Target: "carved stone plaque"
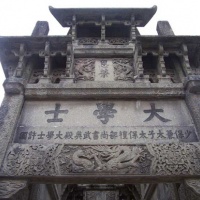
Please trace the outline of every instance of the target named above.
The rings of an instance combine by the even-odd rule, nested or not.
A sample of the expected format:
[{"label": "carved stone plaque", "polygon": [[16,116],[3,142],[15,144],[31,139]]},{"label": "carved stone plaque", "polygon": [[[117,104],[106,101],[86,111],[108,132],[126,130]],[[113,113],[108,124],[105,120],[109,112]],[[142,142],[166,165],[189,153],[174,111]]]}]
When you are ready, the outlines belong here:
[{"label": "carved stone plaque", "polygon": [[180,100],[164,100],[156,101],[45,101],[41,102],[33,101],[26,101],[23,108],[20,121],[15,133],[14,142],[26,144],[35,144],[39,143],[43,144],[50,143],[58,143],[84,145],[94,145],[103,144],[107,145],[112,144],[145,144],[151,142],[172,142],[176,141],[187,142],[197,142],[197,137],[194,125],[184,101]]}]

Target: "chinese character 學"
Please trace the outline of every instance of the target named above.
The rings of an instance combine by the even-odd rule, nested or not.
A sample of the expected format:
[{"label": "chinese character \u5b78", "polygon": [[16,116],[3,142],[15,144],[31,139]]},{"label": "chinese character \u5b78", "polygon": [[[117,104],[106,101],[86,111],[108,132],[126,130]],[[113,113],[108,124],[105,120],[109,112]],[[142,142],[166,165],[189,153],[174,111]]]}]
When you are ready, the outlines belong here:
[{"label": "chinese character \u5b78", "polygon": [[114,104],[115,103],[98,103],[96,104],[98,109],[99,110],[96,110],[92,113],[97,116],[98,120],[99,118],[100,120],[103,124],[107,124],[107,123],[109,120],[109,118],[114,118],[114,114],[118,112],[114,109],[113,110]]},{"label": "chinese character \u5b78", "polygon": [[151,109],[149,110],[144,110],[144,113],[150,113],[149,117],[143,122],[151,121],[149,120],[153,119],[154,116],[156,116],[159,120],[163,122],[167,122],[172,121],[163,117],[158,114],[160,112],[164,112],[163,109],[156,109],[155,107],[155,103],[150,103]]},{"label": "chinese character \u5b78", "polygon": [[64,120],[62,118],[58,118],[58,115],[61,113],[67,114],[68,112],[68,110],[60,110],[61,105],[58,103],[56,103],[55,106],[55,110],[45,111],[45,113],[46,115],[51,114],[53,114],[53,119],[47,119],[48,124],[49,123],[54,122],[61,122]]}]

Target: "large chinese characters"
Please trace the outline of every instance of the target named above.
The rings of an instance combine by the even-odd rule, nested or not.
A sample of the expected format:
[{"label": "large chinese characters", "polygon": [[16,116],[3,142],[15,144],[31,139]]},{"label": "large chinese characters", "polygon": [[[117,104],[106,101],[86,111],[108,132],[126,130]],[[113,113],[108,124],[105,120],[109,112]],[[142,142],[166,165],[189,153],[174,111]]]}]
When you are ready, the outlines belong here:
[{"label": "large chinese characters", "polygon": [[[138,102],[134,101],[64,101],[57,102],[53,101],[49,103],[45,102],[39,105],[35,102],[26,102],[24,110],[22,113],[22,118],[17,129],[14,142],[21,143],[56,143],[79,144],[132,144],[145,143],[154,141],[165,142],[177,141],[186,142],[193,142],[197,141],[197,138],[193,124],[184,102],[180,102],[172,101],[168,102],[162,101],[153,101],[155,102],[142,101]],[[180,109],[177,109],[178,105]]]}]

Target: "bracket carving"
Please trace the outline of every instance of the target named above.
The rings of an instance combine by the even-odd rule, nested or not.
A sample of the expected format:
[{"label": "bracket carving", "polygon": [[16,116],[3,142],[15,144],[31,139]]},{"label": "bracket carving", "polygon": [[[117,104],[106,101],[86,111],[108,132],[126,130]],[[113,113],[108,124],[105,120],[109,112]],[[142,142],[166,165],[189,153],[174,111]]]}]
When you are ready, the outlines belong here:
[{"label": "bracket carving", "polygon": [[136,65],[136,73],[140,79],[141,78],[144,76],[144,71],[142,57],[142,48],[141,44],[138,43],[136,46],[136,49],[134,58]]},{"label": "bracket carving", "polygon": [[101,25],[101,41],[105,41],[105,30],[106,32],[105,27],[105,15],[102,15],[101,20],[102,18]]},{"label": "bracket carving", "polygon": [[163,45],[159,44],[158,49],[158,70],[159,74],[163,77],[166,77],[166,70],[164,58],[164,50]]},{"label": "bracket carving", "polygon": [[73,15],[72,20],[72,41],[75,41],[76,39],[76,15]]},{"label": "bracket carving", "polygon": [[68,43],[67,45],[67,49],[66,62],[66,76],[69,77],[70,77],[70,75],[72,72],[72,48],[71,44]]},{"label": "bracket carving", "polygon": [[16,69],[15,72],[15,76],[17,77],[21,77],[23,73],[25,67],[26,61],[26,57],[32,56],[31,55],[31,53],[28,53],[26,50],[25,45],[23,42],[21,45],[20,43],[20,47],[19,52],[14,52],[15,56],[18,56],[19,58],[18,64]]},{"label": "bracket carving", "polygon": [[182,52],[182,65],[186,75],[187,76],[192,74],[192,70],[190,66],[188,55],[188,49],[186,44],[182,44],[181,48]]},{"label": "bracket carving", "polygon": [[16,194],[17,193],[21,190],[25,188],[27,185],[26,181],[9,180],[3,180],[5,181],[0,181],[0,199],[9,198]]}]

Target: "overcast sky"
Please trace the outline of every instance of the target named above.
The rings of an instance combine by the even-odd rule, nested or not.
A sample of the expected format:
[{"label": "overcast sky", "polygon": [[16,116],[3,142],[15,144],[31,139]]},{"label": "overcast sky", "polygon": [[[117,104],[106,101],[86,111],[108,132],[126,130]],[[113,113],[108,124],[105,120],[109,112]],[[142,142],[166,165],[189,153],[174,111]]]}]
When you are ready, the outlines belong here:
[{"label": "overcast sky", "polygon": [[[200,6],[200,0],[132,0],[99,0],[101,1],[93,0],[0,0],[0,36],[11,36],[30,35],[35,25],[36,21],[49,21],[50,30],[49,35],[66,35],[67,29],[62,27],[54,18],[49,11],[48,6],[52,6],[56,8],[70,8],[89,7],[87,8],[104,7],[102,8],[108,7],[112,8],[113,7],[146,7],[148,8],[157,5],[158,9],[156,13],[152,19],[144,28],[140,28],[140,33],[143,35],[156,35],[156,27],[157,21],[161,20],[165,20],[169,21],[173,30],[176,35],[200,35],[200,14],[199,10]],[[0,84],[1,86],[4,80],[4,76],[2,71],[0,68]],[[2,98],[4,93],[4,92],[2,87],[0,87],[0,102]]]}]

